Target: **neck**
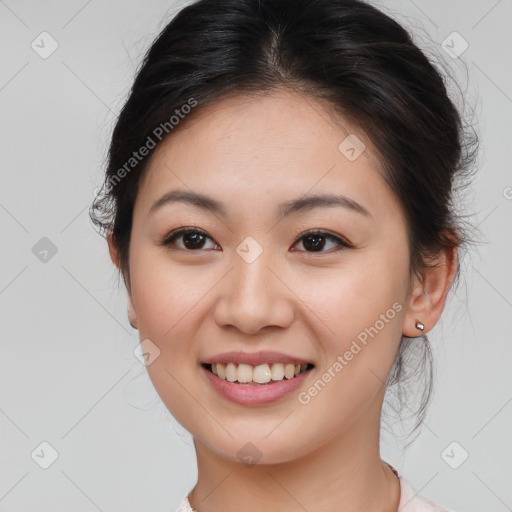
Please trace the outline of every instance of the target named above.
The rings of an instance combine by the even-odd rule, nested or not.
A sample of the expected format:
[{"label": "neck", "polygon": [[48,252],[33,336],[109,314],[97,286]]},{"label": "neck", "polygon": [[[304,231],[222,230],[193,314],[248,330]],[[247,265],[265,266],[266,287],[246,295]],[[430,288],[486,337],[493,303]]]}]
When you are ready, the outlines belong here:
[{"label": "neck", "polygon": [[369,439],[368,422],[365,429],[354,428],[325,443],[305,457],[278,464],[257,464],[249,467],[239,462],[223,458],[195,439],[198,467],[198,481],[189,496],[191,506],[198,512],[233,512],[237,511],[254,512],[269,509],[288,512],[321,510],[325,512],[358,512],[363,509],[378,512],[397,512],[400,498],[400,488],[398,479],[389,466],[381,460],[379,446],[379,421],[373,425],[374,436]]}]

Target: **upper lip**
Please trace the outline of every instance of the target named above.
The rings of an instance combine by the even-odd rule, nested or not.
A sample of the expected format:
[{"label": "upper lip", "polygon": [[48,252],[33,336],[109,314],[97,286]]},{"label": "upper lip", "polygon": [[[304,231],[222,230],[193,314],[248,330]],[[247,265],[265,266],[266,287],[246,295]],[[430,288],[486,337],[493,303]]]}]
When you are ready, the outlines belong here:
[{"label": "upper lip", "polygon": [[311,362],[305,359],[283,353],[272,351],[263,351],[252,353],[237,351],[232,351],[218,354],[210,357],[203,361],[203,364],[213,364],[218,363],[225,364],[229,363],[246,364],[256,366],[267,363],[270,364],[276,363],[291,364],[312,364]]}]

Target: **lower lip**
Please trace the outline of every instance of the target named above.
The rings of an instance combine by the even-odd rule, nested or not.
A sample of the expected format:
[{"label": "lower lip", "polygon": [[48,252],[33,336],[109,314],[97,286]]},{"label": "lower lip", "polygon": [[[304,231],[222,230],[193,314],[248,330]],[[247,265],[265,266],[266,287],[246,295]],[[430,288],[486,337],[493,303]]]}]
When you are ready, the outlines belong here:
[{"label": "lower lip", "polygon": [[263,385],[250,385],[233,383],[218,377],[201,365],[200,368],[214,389],[224,397],[238,404],[247,406],[268,404],[276,401],[286,396],[298,388],[305,380],[309,375],[313,369],[306,371],[291,379],[285,379],[278,381],[271,381],[271,383]]}]

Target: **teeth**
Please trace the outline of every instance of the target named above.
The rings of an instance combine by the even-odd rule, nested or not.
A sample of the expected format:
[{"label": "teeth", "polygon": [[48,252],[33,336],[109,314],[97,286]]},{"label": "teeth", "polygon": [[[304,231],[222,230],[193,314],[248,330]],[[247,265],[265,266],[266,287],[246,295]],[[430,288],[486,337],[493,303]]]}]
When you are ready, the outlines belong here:
[{"label": "teeth", "polygon": [[[254,371],[250,365],[249,367],[252,371],[252,380],[257,383],[262,384],[267,383],[271,381],[271,370],[268,364],[265,364],[254,367]],[[239,365],[239,369],[240,367],[242,365]]]},{"label": "teeth", "polygon": [[294,377],[295,371],[295,365],[291,364],[286,364],[284,367],[284,375],[286,379],[290,379]]},{"label": "teeth", "polygon": [[247,384],[266,384],[272,381],[278,381],[284,378],[291,379],[297,376],[306,370],[308,364],[299,364],[295,365],[291,363],[285,364],[281,363],[267,364],[263,364],[256,366],[245,364],[239,364],[231,363],[225,364],[217,363],[211,365],[211,371],[220,378],[232,382],[236,382]]},{"label": "teeth", "polygon": [[225,371],[225,366],[221,364],[216,364],[211,366],[216,366],[217,371],[217,375],[222,379],[224,379],[226,378]]},{"label": "teeth", "polygon": [[271,379],[275,381],[278,380],[282,380],[284,377],[284,365],[281,363],[276,363],[272,365],[271,372]]},{"label": "teeth", "polygon": [[252,381],[253,379],[253,371],[252,366],[245,364],[239,364],[238,367],[237,379],[236,380],[241,383],[248,383]]},{"label": "teeth", "polygon": [[237,369],[234,363],[228,363],[226,366],[225,375],[226,380],[233,382],[237,380]]}]

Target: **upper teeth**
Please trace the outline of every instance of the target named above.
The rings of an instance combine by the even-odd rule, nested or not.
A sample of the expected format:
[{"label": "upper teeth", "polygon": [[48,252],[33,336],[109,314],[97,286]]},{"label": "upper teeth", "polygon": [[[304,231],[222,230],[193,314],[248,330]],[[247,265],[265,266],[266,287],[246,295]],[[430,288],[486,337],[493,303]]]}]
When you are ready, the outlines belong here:
[{"label": "upper teeth", "polygon": [[225,364],[217,363],[211,365],[212,372],[220,378],[233,382],[237,381],[241,383],[249,383],[253,382],[263,384],[270,382],[271,380],[276,381],[284,379],[282,378],[291,379],[307,369],[307,364],[285,364],[281,363],[267,364],[263,364],[256,366],[245,364],[239,364],[231,363]]}]

